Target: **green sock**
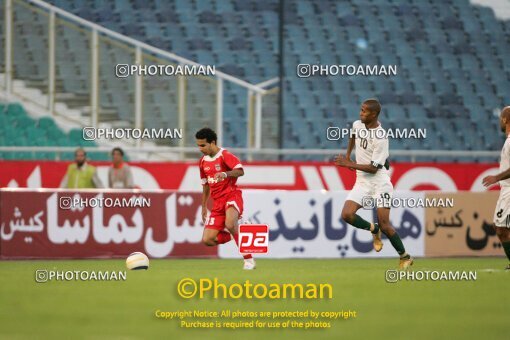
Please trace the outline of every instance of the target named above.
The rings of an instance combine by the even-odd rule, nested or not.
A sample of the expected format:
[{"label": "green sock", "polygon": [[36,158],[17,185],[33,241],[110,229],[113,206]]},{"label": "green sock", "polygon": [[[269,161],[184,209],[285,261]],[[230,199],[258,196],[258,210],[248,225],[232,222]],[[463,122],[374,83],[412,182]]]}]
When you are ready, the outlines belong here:
[{"label": "green sock", "polygon": [[374,229],[372,232],[371,230],[372,234],[377,234],[379,232],[379,228],[378,223],[374,223]]},{"label": "green sock", "polygon": [[366,230],[370,230],[370,223],[359,216],[360,215],[355,214],[352,223],[349,223],[352,225],[357,228],[363,229]]},{"label": "green sock", "polygon": [[510,260],[510,241],[508,242],[502,242],[502,245],[504,249],[506,255],[509,260]]},{"label": "green sock", "polygon": [[403,244],[398,234],[395,232],[392,236],[388,236],[389,239],[392,245],[399,255],[403,255],[405,253],[405,249]]}]

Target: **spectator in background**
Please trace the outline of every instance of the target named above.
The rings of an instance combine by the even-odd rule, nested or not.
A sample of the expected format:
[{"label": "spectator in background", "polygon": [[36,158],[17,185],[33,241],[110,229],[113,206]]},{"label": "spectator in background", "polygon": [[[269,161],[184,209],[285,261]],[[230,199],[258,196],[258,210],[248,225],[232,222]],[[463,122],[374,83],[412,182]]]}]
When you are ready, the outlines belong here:
[{"label": "spectator in background", "polygon": [[89,165],[86,161],[86,151],[82,148],[78,148],[75,152],[75,163],[69,165],[65,176],[60,185],[61,188],[79,189],[88,188],[103,188],[103,185],[99,178],[95,166]]},{"label": "spectator in background", "polygon": [[131,189],[135,187],[133,182],[133,178],[132,174],[131,169],[123,160],[124,152],[121,148],[117,147],[112,150],[112,161],[113,163],[108,172],[108,182],[110,188],[119,189]]}]

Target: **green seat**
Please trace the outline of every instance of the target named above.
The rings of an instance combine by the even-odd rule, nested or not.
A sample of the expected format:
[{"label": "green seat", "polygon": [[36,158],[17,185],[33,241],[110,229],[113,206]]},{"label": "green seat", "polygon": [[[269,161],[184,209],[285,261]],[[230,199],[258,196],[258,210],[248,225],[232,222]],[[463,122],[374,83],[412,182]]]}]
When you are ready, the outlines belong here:
[{"label": "green seat", "polygon": [[95,147],[96,145],[97,144],[93,141],[85,140],[81,140],[79,143],[80,146],[85,147]]},{"label": "green seat", "polygon": [[15,116],[9,115],[5,118],[7,119],[7,124],[10,126],[16,126],[17,124],[18,118],[23,117],[21,116]]},{"label": "green seat", "polygon": [[10,152],[4,152],[2,156],[3,159],[7,160],[11,160],[15,159],[15,157],[14,153]]},{"label": "green seat", "polygon": [[54,152],[36,152],[34,153],[34,157],[35,159],[50,160],[55,160],[56,158],[56,153]]},{"label": "green seat", "polygon": [[107,161],[111,160],[109,153],[105,152],[89,152],[88,155],[91,160],[96,161]]},{"label": "green seat", "polygon": [[22,136],[18,136],[15,138],[7,139],[5,143],[6,146],[27,146],[27,140]]},{"label": "green seat", "polygon": [[7,109],[8,115],[16,117],[26,116],[26,113],[21,104],[17,103],[12,103],[8,105]]},{"label": "green seat", "polygon": [[74,160],[74,153],[72,152],[63,152],[62,154],[61,152],[60,158],[61,160],[65,160],[69,161],[70,160]]},{"label": "green seat", "polygon": [[67,140],[67,137],[65,133],[60,130],[56,127],[56,126],[52,128],[48,128],[46,131],[47,136],[51,139],[58,140],[64,138]]},{"label": "green seat", "polygon": [[34,159],[46,159],[46,153],[44,152],[34,152]]},{"label": "green seat", "polygon": [[27,116],[21,116],[16,119],[16,126],[19,128],[25,129],[35,127],[35,121],[31,118]]},{"label": "green seat", "polygon": [[56,153],[54,152],[46,152],[46,159],[49,160],[56,160]]},{"label": "green seat", "polygon": [[81,129],[73,129],[69,131],[69,140],[74,141],[78,146],[78,142],[83,141],[83,130]]},{"label": "green seat", "polygon": [[23,135],[30,139],[46,138],[44,131],[33,126],[34,127],[28,127],[22,132],[24,132]]},{"label": "green seat", "polygon": [[5,134],[4,133],[4,137],[7,141],[11,140],[10,141],[17,139],[17,138],[20,134],[15,130],[11,128],[12,129],[8,129],[4,130]]},{"label": "green seat", "polygon": [[[79,128],[73,129],[67,133],[59,128],[52,117],[43,117],[36,120],[32,119],[26,112],[22,105],[18,103],[10,103],[12,104],[0,103],[0,145],[11,146],[60,146],[76,148],[81,146],[84,147],[93,147],[97,145],[94,141],[87,141],[83,139],[83,130]],[[0,159],[18,159],[22,160],[33,159],[46,159],[53,160],[57,159],[57,152],[41,152],[1,152]],[[74,160],[74,151],[69,152],[59,153],[60,159],[68,161]],[[98,153],[94,155],[93,159],[98,160],[109,160],[109,153]]]},{"label": "green seat", "polygon": [[31,154],[34,152],[17,152],[15,153],[15,157],[14,159],[24,160],[28,160],[33,159],[33,155]]},{"label": "green seat", "polygon": [[46,139],[46,146],[61,146],[61,144],[60,144],[58,139],[55,139],[48,136]]},{"label": "green seat", "polygon": [[67,138],[61,138],[57,140],[57,144],[60,146],[71,146]]},{"label": "green seat", "polygon": [[37,138],[33,138],[28,141],[29,143],[29,145],[36,146],[48,146],[48,144],[47,139],[43,136],[38,136]]},{"label": "green seat", "polygon": [[56,125],[53,119],[49,117],[43,117],[38,120],[37,126],[45,130],[48,130],[56,128],[58,131],[58,127],[56,127]]}]

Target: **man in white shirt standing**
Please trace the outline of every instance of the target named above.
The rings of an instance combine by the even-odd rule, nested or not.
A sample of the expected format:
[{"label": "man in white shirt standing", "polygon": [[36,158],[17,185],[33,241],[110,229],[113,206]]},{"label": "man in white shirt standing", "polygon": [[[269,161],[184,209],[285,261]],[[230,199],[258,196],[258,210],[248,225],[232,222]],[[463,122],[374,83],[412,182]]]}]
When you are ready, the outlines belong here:
[{"label": "man in white shirt standing", "polygon": [[[413,264],[413,258],[406,252],[403,244],[396,230],[391,226],[389,218],[393,191],[393,187],[388,173],[389,165],[387,159],[389,155],[389,144],[386,134],[378,120],[381,109],[380,103],[375,99],[367,99],[361,104],[360,120],[354,122],[346,156],[339,155],[335,160],[336,165],[356,170],[357,179],[345,202],[342,213],[342,219],[357,228],[372,231],[374,249],[378,252],[382,249],[383,245],[381,238],[381,232],[385,234],[388,238],[400,257],[399,268],[405,270]],[[355,213],[364,206],[367,199],[372,200],[377,206],[378,223],[370,223]],[[350,156],[354,145],[356,162],[351,161]]]},{"label": "man in white shirt standing", "polygon": [[[496,231],[496,233],[504,249],[506,256],[510,261],[510,106],[506,106],[501,112],[500,117],[500,126],[502,130],[506,135],[506,139],[501,152],[499,174],[492,176],[486,176],[483,180],[483,184],[488,187],[499,182],[501,188],[494,215],[494,224]],[[510,270],[510,263],[505,269]]]}]

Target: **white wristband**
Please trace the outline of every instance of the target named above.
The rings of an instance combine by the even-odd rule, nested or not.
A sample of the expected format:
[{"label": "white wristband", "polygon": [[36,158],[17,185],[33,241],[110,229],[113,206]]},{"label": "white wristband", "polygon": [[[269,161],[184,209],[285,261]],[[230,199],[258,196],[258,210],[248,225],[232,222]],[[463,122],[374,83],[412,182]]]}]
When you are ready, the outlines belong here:
[{"label": "white wristband", "polygon": [[229,175],[225,172],[222,172],[223,175],[224,173],[224,178],[227,178],[228,176]]}]

